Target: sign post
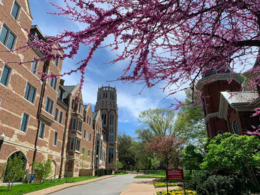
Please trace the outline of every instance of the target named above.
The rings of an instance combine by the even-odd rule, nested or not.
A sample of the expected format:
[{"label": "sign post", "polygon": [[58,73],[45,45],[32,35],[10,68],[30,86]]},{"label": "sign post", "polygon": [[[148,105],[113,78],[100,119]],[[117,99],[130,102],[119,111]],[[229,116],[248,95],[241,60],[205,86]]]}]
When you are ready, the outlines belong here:
[{"label": "sign post", "polygon": [[185,187],[183,173],[183,169],[167,169],[166,173],[167,181],[167,195],[168,193],[168,180],[183,180],[184,190],[184,195],[186,194],[185,191]]}]

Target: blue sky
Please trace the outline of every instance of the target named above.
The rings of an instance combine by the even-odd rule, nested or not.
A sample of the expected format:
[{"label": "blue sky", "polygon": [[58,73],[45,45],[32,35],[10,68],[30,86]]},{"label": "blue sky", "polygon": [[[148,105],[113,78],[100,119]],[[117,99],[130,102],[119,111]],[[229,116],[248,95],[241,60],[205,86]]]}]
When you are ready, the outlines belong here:
[{"label": "blue sky", "polygon": [[[186,97],[183,91],[174,96],[164,99],[168,93],[169,89],[163,92],[161,88],[165,85],[161,83],[151,89],[144,89],[140,95],[139,94],[144,85],[142,84],[122,83],[121,81],[111,82],[106,82],[110,80],[115,80],[122,75],[124,69],[127,65],[127,61],[119,63],[115,65],[109,65],[104,63],[111,60],[115,57],[116,53],[115,51],[110,51],[109,48],[98,49],[86,70],[85,77],[85,81],[83,89],[83,99],[85,104],[91,103],[93,108],[95,106],[98,87],[109,85],[117,88],[117,93],[119,112],[119,126],[118,128],[119,132],[124,132],[132,136],[135,136],[134,132],[140,125],[138,122],[138,116],[141,111],[155,108],[168,108],[170,104],[175,102],[174,97],[181,101]],[[55,12],[56,10],[47,1],[30,0],[31,9],[33,18],[33,24],[38,25],[44,35],[54,35],[61,32],[65,29],[77,31],[84,28],[81,24],[72,22],[66,19],[62,16],[55,16],[47,14],[47,12]],[[81,46],[80,50],[73,60],[65,60],[63,63],[63,72],[68,71],[74,68],[79,60],[86,58],[89,48]],[[80,80],[79,74],[74,74],[69,76],[64,77],[65,81],[65,85],[76,85]],[[63,0],[53,0],[54,3],[62,4]]]}]

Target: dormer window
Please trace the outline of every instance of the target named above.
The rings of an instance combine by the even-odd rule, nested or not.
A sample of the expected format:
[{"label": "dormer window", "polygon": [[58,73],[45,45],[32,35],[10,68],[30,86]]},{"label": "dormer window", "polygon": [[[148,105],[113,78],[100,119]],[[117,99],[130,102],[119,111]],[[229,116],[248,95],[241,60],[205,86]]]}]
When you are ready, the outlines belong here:
[{"label": "dormer window", "polygon": [[61,100],[63,100],[63,91],[59,88],[58,98]]}]

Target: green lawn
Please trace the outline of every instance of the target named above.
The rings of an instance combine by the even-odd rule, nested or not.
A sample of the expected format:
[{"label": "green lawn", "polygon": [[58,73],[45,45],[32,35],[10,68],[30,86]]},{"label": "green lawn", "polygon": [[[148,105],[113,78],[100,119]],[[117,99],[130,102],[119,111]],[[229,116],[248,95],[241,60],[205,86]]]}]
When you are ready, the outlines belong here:
[{"label": "green lawn", "polygon": [[[36,191],[54,186],[63,184],[66,182],[66,178],[62,178],[60,179],[46,180],[45,183],[42,184],[38,183],[24,184],[14,185],[12,191],[7,191],[8,187],[6,186],[0,186],[0,195],[23,195],[23,194],[31,192]],[[96,178],[99,178],[97,177],[91,176],[88,176],[84,177],[68,177],[67,179],[67,183],[73,183],[88,180]]]}]

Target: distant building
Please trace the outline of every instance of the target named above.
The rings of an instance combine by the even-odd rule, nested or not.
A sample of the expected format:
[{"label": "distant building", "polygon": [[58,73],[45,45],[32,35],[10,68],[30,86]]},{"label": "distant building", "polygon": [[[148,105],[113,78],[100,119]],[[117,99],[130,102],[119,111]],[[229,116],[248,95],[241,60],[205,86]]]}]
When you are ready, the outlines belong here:
[{"label": "distant building", "polygon": [[[16,52],[11,53],[9,50],[17,48],[23,45],[25,41],[30,41],[24,28],[30,29],[31,33],[36,35],[36,39],[46,40],[37,25],[31,25],[33,19],[31,15],[29,0],[2,0],[0,3],[0,51],[0,73],[0,135],[5,135],[4,141],[0,147],[0,166],[4,166],[14,154],[22,153],[23,157],[26,166],[25,169],[31,169],[31,165],[33,161],[42,161],[47,158],[52,159],[52,163],[53,171],[51,177],[62,177],[66,174],[69,176],[93,175],[95,169],[106,168],[112,168],[111,157],[115,163],[117,152],[116,148],[118,117],[116,100],[115,98],[112,105],[107,111],[108,117],[114,112],[113,123],[103,126],[102,121],[102,112],[109,108],[103,105],[97,105],[93,113],[90,104],[84,106],[82,96],[76,101],[78,95],[79,85],[68,86],[64,85],[64,80],[59,78],[53,79],[43,80],[37,72],[40,71],[56,74],[61,74],[63,61],[59,60],[42,62],[34,60],[45,55],[39,48],[34,48],[22,53]],[[31,63],[25,63],[21,66],[11,62],[21,62],[31,61]],[[103,87],[114,91],[113,94],[116,99],[116,92],[115,88],[107,87]],[[108,142],[109,137],[113,134],[113,142]],[[114,127],[114,130],[108,131],[107,127]],[[63,52],[57,52],[62,56]],[[96,100],[98,104],[100,100]]]}]

